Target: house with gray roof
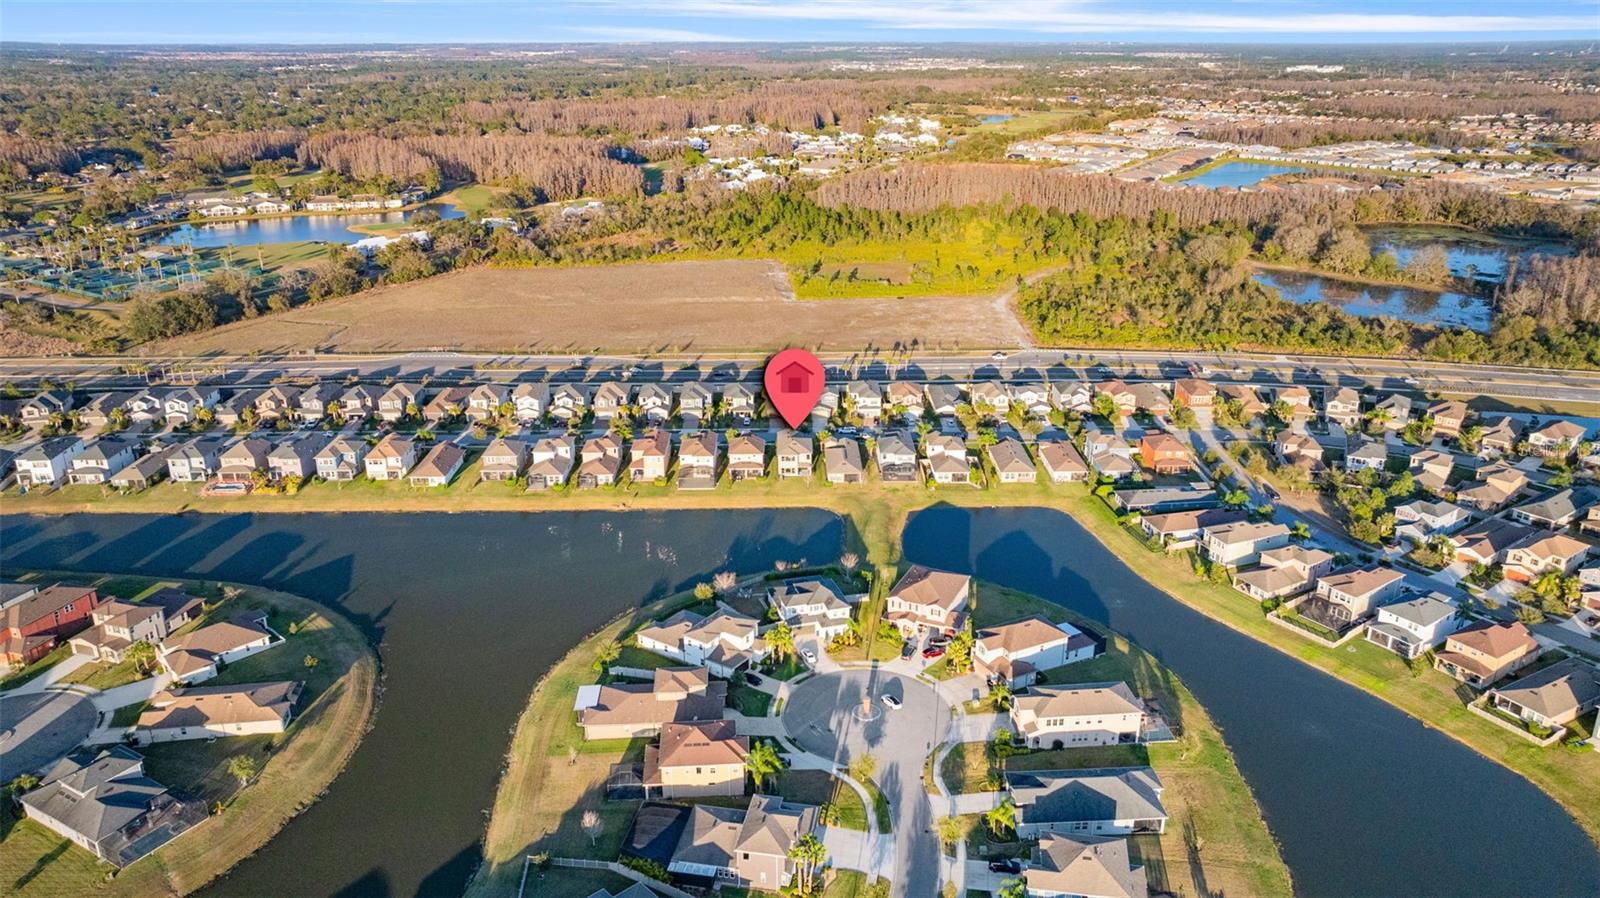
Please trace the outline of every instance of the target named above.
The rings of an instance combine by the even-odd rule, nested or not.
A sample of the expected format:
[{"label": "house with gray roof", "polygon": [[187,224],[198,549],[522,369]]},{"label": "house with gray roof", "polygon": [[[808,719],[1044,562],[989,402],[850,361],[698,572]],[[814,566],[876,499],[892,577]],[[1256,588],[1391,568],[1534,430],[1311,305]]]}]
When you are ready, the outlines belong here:
[{"label": "house with gray roof", "polygon": [[183,797],[145,774],[142,756],[124,746],[114,746],[96,754],[86,751],[77,752],[60,761],[46,774],[40,786],[19,799],[28,818],[93,854],[97,859],[121,868],[129,865],[207,818],[205,802]]},{"label": "house with gray roof", "polygon": [[1488,692],[1489,705],[1526,722],[1549,728],[1566,724],[1600,705],[1600,671],[1591,664],[1578,658],[1568,658]]},{"label": "house with gray roof", "polygon": [[698,884],[732,884],[775,892],[790,885],[797,871],[794,861],[787,856],[790,848],[817,827],[817,807],[790,803],[776,796],[754,795],[746,809],[696,805],[667,866],[670,872]]},{"label": "house with gray roof", "polygon": [[135,459],[139,451],[139,443],[132,439],[105,437],[95,441],[72,459],[68,477],[70,482],[76,484],[97,484],[106,482],[112,473],[120,470]]},{"label": "house with gray roof", "polygon": [[1462,625],[1456,605],[1437,592],[1428,595],[1379,607],[1373,622],[1368,625],[1364,635],[1368,641],[1397,653],[1403,658],[1410,660],[1438,647]]},{"label": "house with gray roof", "polygon": [[1096,835],[1120,835],[1163,832],[1168,815],[1159,797],[1164,787],[1153,768],[1143,767],[1093,768],[1070,770],[1015,771],[1006,773],[1006,789],[1017,808],[1016,830],[1020,838],[1039,838],[1050,832]]},{"label": "house with gray roof", "polygon": [[1025,876],[1027,894],[1036,898],[1067,898],[1071,896],[1093,896],[1097,898],[1145,898],[1149,893],[1148,879],[1144,868],[1131,864],[1127,839],[1078,835],[1067,836],[1048,833],[1039,842]]},{"label": "house with gray roof", "polygon": [[1600,504],[1600,488],[1580,486],[1561,490],[1537,500],[1514,507],[1508,512],[1511,518],[1524,524],[1558,530],[1569,526],[1588,510]]}]

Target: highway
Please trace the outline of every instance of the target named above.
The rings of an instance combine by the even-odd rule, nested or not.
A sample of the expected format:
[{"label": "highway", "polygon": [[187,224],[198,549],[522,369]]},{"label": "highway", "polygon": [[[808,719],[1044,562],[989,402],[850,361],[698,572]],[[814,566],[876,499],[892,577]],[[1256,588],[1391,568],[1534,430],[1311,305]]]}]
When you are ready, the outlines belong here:
[{"label": "highway", "polygon": [[[961,381],[1002,380],[1016,382],[1068,379],[1168,380],[1190,374],[1190,366],[1211,382],[1367,387],[1384,390],[1459,394],[1521,401],[1600,403],[1600,372],[1454,364],[1412,359],[1380,359],[1233,353],[1121,350],[1029,350],[1012,352],[950,355],[891,353],[823,354],[830,381],[857,379],[924,381],[947,377]],[[758,381],[765,356],[503,355],[439,351],[372,355],[312,355],[189,357],[65,357],[0,359],[0,379],[25,387],[43,377],[81,389],[134,388],[152,384],[204,382],[239,387],[303,378],[374,381],[427,378],[431,383],[541,381],[580,382],[622,379],[634,382]]]}]

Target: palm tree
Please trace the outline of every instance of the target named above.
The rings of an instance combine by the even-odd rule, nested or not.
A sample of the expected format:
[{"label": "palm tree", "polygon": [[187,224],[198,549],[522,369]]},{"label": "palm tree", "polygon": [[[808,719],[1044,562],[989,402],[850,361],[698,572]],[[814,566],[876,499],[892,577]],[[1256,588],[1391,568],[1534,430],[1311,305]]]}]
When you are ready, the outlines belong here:
[{"label": "palm tree", "polygon": [[620,646],[615,642],[605,642],[600,647],[593,665],[593,669],[599,671],[616,661],[620,655]]},{"label": "palm tree", "polygon": [[751,775],[755,787],[759,792],[770,779],[783,769],[783,761],[770,741],[762,741],[753,746],[746,759],[746,765]]},{"label": "palm tree", "polygon": [[807,833],[792,846],[787,853],[788,858],[795,862],[799,879],[797,890],[798,895],[808,896],[814,894],[815,872],[827,859],[827,854],[823,845],[814,833]]},{"label": "palm tree", "polygon": [[780,622],[766,633],[768,647],[774,660],[780,662],[786,659],[793,659],[796,653],[793,629],[785,622]]},{"label": "palm tree", "polygon": [[984,820],[996,838],[1000,837],[1006,830],[1014,830],[1017,818],[1017,807],[1011,799],[1007,797],[1002,804],[984,813]]},{"label": "palm tree", "polygon": [[717,594],[724,595],[733,592],[737,585],[739,579],[733,571],[722,571],[714,575],[712,583],[713,588]]},{"label": "palm tree", "polygon": [[125,658],[142,674],[148,674],[156,668],[157,654],[153,645],[147,641],[142,640],[131,645],[125,654]]},{"label": "palm tree", "polygon": [[1012,699],[1012,692],[1008,684],[1002,681],[996,683],[991,687],[990,698],[992,705],[999,710],[1005,710],[1010,708]]}]

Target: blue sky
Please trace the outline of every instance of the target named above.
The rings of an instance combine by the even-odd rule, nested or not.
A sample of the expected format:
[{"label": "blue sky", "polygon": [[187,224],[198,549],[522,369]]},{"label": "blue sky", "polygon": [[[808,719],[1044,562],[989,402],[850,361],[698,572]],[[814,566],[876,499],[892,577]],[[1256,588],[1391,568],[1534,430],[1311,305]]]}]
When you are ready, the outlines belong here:
[{"label": "blue sky", "polygon": [[381,43],[754,41],[905,42],[962,41],[1388,41],[1600,39],[1600,0],[454,0],[0,0],[0,40],[90,43]]}]

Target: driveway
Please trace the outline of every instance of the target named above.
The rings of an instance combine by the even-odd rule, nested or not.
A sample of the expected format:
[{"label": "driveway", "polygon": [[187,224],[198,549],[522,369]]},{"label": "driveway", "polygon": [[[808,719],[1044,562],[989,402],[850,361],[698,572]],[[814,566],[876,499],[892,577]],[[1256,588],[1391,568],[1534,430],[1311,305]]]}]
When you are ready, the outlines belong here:
[{"label": "driveway", "polygon": [[58,682],[72,672],[83,665],[93,663],[89,656],[73,653],[49,668],[42,674],[8,692],[9,696],[43,692],[48,687]]},{"label": "driveway", "polygon": [[53,691],[28,694],[8,694],[0,697],[0,765],[6,781],[23,772],[41,773],[82,743],[91,733],[99,719],[96,708],[88,698],[72,692]]},{"label": "driveway", "polygon": [[[874,778],[889,803],[893,825],[893,895],[922,897],[938,894],[939,846],[933,828],[935,813],[922,783],[923,761],[944,738],[950,723],[950,707],[931,685],[909,676],[874,668],[820,673],[792,689],[781,717],[791,740],[805,750],[847,768],[851,760],[871,753],[877,762]],[[902,706],[891,710],[880,699],[892,694]]]}]

